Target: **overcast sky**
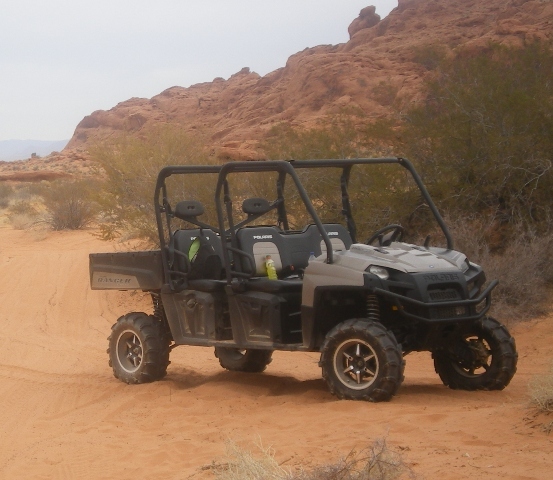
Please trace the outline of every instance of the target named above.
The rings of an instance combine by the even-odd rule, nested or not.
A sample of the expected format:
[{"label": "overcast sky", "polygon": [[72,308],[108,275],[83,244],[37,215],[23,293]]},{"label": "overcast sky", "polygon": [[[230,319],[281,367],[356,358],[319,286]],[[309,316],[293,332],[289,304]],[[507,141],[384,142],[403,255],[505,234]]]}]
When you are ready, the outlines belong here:
[{"label": "overcast sky", "polygon": [[374,5],[382,19],[398,4],[397,0],[83,0],[0,0],[0,140],[18,139],[49,140],[69,139],[82,118],[96,110],[106,110],[132,97],[149,98],[174,85],[186,87],[196,83],[211,81],[216,77],[228,78],[245,66],[262,75],[284,66],[288,57],[308,47],[324,44],[345,43],[349,38],[347,28],[365,6]]}]

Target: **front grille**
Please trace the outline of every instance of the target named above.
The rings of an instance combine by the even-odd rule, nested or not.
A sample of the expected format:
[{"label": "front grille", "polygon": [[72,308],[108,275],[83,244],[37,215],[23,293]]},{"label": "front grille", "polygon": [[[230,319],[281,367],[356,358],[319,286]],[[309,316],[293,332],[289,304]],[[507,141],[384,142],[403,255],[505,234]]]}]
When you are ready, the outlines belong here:
[{"label": "front grille", "polygon": [[[461,300],[462,298],[458,290],[452,288],[447,289],[433,289],[428,291],[429,298],[431,302],[444,302]],[[436,307],[430,309],[430,317],[434,319],[449,318],[453,318],[466,315],[466,307]]]},{"label": "front grille", "polygon": [[428,290],[429,297],[432,302],[439,302],[452,301],[462,299],[458,291],[454,289],[443,289],[441,290]]}]

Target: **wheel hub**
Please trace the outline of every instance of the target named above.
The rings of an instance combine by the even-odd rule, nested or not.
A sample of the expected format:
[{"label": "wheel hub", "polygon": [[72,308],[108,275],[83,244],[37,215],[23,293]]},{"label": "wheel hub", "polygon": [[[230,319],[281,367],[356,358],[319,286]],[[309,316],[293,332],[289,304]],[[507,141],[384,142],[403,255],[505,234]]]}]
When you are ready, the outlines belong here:
[{"label": "wheel hub", "polygon": [[469,340],[469,347],[472,353],[473,359],[474,359],[473,364],[478,368],[486,364],[488,360],[489,354],[483,342],[480,339],[476,340]]},{"label": "wheel hub", "polygon": [[342,383],[352,389],[361,390],[366,388],[374,382],[378,372],[378,361],[374,351],[370,345],[364,341],[358,340],[349,340],[344,342],[336,349],[334,357],[334,366],[337,377]]},{"label": "wheel hub", "polygon": [[143,355],[143,349],[141,340],[134,331],[126,330],[120,334],[117,344],[117,359],[122,369],[129,373],[132,373],[139,369],[142,363]]},{"label": "wheel hub", "polygon": [[462,374],[467,374],[471,376],[476,375],[478,370],[482,369],[486,372],[489,368],[489,364],[491,353],[491,351],[482,338],[470,338],[458,343],[457,344],[452,353],[457,365],[457,369],[460,369]]}]

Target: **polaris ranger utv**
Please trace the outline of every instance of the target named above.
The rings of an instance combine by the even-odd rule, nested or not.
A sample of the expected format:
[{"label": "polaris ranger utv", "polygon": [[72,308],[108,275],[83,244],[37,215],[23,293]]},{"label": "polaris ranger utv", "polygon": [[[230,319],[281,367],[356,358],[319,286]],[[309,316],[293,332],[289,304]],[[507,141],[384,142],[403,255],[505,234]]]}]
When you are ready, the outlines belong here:
[{"label": "polaris ranger utv", "polygon": [[[128,384],[155,381],[166,375],[170,351],[179,344],[212,347],[222,367],[233,371],[262,372],[269,363],[274,350],[319,352],[322,375],[331,393],[339,398],[378,401],[390,400],[402,383],[406,354],[415,351],[431,351],[436,371],[444,384],[453,389],[476,390],[500,390],[508,385],[516,370],[517,356],[514,340],[504,326],[487,315],[497,280],[486,285],[483,268],[469,261],[465,255],[453,250],[453,242],[446,225],[410,161],[399,158],[376,159],[244,162],[235,162],[214,166],[168,166],[160,171],[155,190],[154,203],[160,249],[151,251],[90,254],[91,289],[143,290],[152,294],[153,314],[134,312],[121,316],[113,326],[109,340],[109,362],[115,376]],[[360,243],[348,188],[357,169],[384,165],[400,167],[409,175],[446,241],[445,247],[430,246],[430,237],[421,245],[403,242],[404,230],[398,223],[385,226]],[[316,211],[322,200],[310,196],[300,178],[308,179],[314,170],[333,171],[338,180],[334,188],[340,199],[335,218],[343,217],[343,222],[324,223]],[[270,176],[261,189],[271,197],[251,195],[251,176]],[[291,207],[301,206],[306,214],[291,214]],[[205,178],[212,178],[213,188],[205,188]]]}]

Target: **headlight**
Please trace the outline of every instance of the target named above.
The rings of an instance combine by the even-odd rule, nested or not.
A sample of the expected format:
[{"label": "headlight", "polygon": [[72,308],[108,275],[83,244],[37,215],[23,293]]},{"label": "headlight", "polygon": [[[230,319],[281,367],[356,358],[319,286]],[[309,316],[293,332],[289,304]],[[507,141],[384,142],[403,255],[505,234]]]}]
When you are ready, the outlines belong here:
[{"label": "headlight", "polygon": [[385,268],[378,266],[374,265],[370,265],[368,269],[369,273],[373,274],[379,277],[379,278],[383,280],[387,280],[389,277],[389,273]]}]

